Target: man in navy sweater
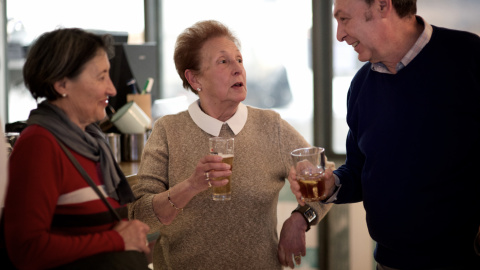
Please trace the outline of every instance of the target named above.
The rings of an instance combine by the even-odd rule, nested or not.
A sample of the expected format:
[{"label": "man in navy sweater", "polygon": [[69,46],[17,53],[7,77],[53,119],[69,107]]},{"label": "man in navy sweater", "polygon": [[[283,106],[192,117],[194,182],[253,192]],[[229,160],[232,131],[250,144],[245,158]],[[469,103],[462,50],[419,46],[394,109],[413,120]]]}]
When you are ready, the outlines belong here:
[{"label": "man in navy sweater", "polygon": [[[349,131],[346,144],[347,152],[345,164],[333,172],[326,173],[329,198],[324,203],[351,203],[363,201],[366,212],[366,220],[371,237],[377,244],[374,255],[378,269],[441,269],[445,270],[480,269],[480,257],[475,252],[474,246],[479,244],[478,234],[480,223],[480,111],[480,37],[475,34],[432,26],[416,15],[416,0],[335,0],[334,16],[338,23],[337,38],[340,42],[347,42],[358,54],[358,60],[367,62],[358,72],[351,83],[347,103],[347,120]],[[300,204],[304,205],[293,170],[289,178],[292,190]]]}]

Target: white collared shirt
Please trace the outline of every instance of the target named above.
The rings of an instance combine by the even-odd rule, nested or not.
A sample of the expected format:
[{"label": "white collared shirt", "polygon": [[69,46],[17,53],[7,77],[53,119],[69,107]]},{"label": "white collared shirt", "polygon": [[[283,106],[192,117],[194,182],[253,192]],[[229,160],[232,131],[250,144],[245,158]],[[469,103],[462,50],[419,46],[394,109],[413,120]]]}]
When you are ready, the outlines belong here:
[{"label": "white collared shirt", "polygon": [[248,115],[248,111],[247,107],[243,103],[239,103],[236,113],[229,119],[225,122],[216,119],[208,115],[202,111],[199,104],[200,100],[197,100],[188,106],[188,111],[192,119],[196,125],[206,132],[214,136],[219,136],[223,123],[227,123],[230,128],[234,133],[236,135],[242,130],[246,123]]}]

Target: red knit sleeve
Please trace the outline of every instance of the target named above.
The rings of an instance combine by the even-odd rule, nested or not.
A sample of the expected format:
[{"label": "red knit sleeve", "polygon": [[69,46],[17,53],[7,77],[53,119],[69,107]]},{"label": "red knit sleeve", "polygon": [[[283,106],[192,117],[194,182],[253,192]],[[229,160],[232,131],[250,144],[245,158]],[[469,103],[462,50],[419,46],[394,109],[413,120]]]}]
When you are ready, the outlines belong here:
[{"label": "red knit sleeve", "polygon": [[69,235],[64,233],[52,232],[51,227],[52,218],[54,214],[58,198],[62,190],[62,181],[69,181],[61,177],[67,160],[59,158],[61,151],[52,135],[42,128],[33,126],[26,129],[17,142],[10,158],[9,171],[9,182],[4,211],[5,225],[5,236],[7,249],[12,260],[19,269],[43,269],[58,266],[91,255],[103,252],[124,250],[124,241],[116,231],[111,230],[95,233],[89,233],[78,235]]}]

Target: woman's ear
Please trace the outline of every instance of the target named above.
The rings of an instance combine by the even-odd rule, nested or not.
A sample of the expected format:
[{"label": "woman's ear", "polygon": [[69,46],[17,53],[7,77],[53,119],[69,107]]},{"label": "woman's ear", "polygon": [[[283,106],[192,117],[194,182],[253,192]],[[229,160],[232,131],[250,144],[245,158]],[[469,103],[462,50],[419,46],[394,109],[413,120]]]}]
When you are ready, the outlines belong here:
[{"label": "woman's ear", "polygon": [[62,79],[57,81],[53,84],[55,91],[61,95],[68,94],[67,87],[67,82],[65,78]]},{"label": "woman's ear", "polygon": [[198,80],[197,76],[192,70],[188,69],[186,69],[184,75],[187,80],[192,88],[195,89],[201,88],[201,85],[199,81]]}]

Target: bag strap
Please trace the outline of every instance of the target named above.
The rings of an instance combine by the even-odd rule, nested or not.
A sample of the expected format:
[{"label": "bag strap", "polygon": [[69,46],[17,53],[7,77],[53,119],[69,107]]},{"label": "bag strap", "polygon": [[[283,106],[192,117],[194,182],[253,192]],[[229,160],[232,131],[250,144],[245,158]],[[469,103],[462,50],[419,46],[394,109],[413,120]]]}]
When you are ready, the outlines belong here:
[{"label": "bag strap", "polygon": [[77,160],[61,141],[56,138],[55,138],[64,152],[89,185],[91,186],[100,198],[101,199],[116,218],[119,221],[123,220],[120,216],[111,205],[105,197],[98,187],[83,168],[79,163]]}]

